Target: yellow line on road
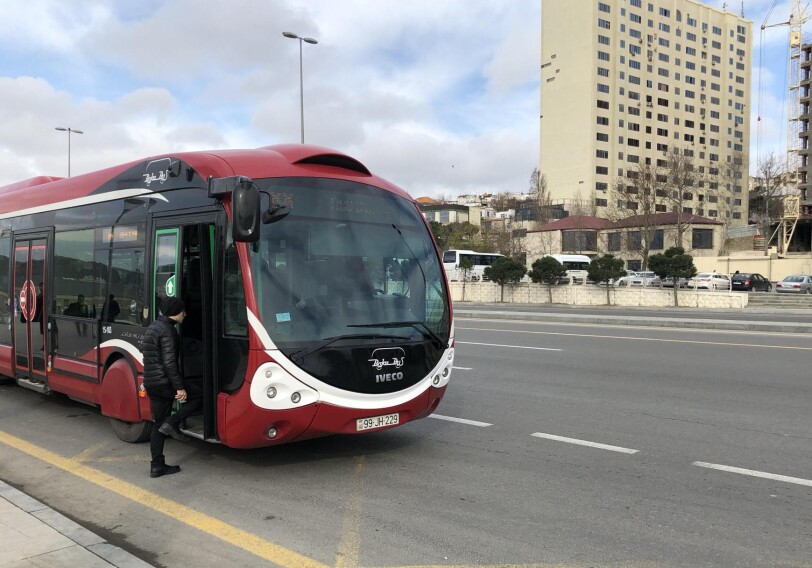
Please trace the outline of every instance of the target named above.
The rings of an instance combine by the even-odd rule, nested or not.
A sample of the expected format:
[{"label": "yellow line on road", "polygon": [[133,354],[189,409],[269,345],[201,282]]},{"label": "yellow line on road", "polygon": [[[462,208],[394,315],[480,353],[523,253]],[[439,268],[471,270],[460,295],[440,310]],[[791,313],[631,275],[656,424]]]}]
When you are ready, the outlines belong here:
[{"label": "yellow line on road", "polygon": [[[83,479],[190,526],[263,559],[284,567],[297,568],[327,568],[324,564],[263,539],[255,535],[200,512],[94,468],[84,465],[76,458],[66,458],[0,430],[0,442]],[[84,456],[86,451],[78,456]]]},{"label": "yellow line on road", "polygon": [[[474,565],[470,564],[462,565],[426,565],[400,566],[396,568],[590,568],[596,565],[592,563],[584,564],[541,563],[531,563],[529,564],[506,564]],[[659,563],[645,561],[641,562],[625,562],[605,564],[600,564],[605,568],[658,568],[661,566]]]},{"label": "yellow line on road", "polygon": [[610,335],[584,334],[556,332],[521,330],[500,329],[484,328],[462,327],[456,327],[456,329],[479,331],[534,334],[545,335],[608,339],[623,340],[621,339],[655,342],[662,342],[692,344],[723,346],[793,350],[807,350],[812,351],[812,347],[748,344],[744,343],[717,342],[694,340],[668,339],[662,338],[637,337]]},{"label": "yellow line on road", "polygon": [[362,508],[363,486],[363,479],[362,475],[365,464],[365,456],[358,456],[356,460],[356,466],[354,470],[354,487],[350,498],[346,506],[341,537],[338,548],[335,568],[358,568],[360,560],[360,528]]}]

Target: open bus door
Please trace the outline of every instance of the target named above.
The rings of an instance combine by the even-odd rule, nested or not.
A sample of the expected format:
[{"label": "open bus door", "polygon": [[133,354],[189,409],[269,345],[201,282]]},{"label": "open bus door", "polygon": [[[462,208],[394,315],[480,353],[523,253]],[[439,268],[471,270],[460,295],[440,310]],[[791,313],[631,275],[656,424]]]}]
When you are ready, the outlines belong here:
[{"label": "open bus door", "polygon": [[47,304],[44,299],[47,284],[46,273],[46,262],[49,243],[49,233],[15,235],[14,252],[13,289],[14,293],[12,321],[12,335],[14,346],[14,375],[20,385],[44,393],[50,392],[47,382],[48,322]]},{"label": "open bus door", "polygon": [[180,364],[185,386],[191,397],[201,397],[203,401],[202,415],[189,418],[183,430],[189,435],[208,440],[217,440],[216,415],[216,398],[217,392],[214,361],[214,327],[216,323],[214,304],[214,258],[216,227],[216,215],[187,215],[189,216],[154,219],[154,246],[152,271],[154,292],[151,297],[151,315],[157,316],[161,300],[168,296],[179,297],[185,302],[187,317],[178,329],[181,339]]}]

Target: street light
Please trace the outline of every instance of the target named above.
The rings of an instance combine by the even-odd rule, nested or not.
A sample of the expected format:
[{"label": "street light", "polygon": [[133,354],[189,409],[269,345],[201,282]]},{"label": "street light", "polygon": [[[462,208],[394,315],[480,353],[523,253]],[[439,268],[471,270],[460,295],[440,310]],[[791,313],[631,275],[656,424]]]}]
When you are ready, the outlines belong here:
[{"label": "street light", "polygon": [[300,74],[300,109],[301,131],[301,143],[304,144],[304,120],[303,97],[303,83],[302,60],[302,41],[311,44],[317,44],[318,42],[316,39],[308,37],[301,37],[294,33],[290,32],[283,32],[283,36],[287,38],[299,40],[299,52]]},{"label": "street light", "polygon": [[69,127],[56,127],[55,130],[59,131],[63,131],[68,133],[68,177],[71,177],[70,167],[71,163],[71,145],[70,143],[71,133],[80,134],[84,134],[84,132],[80,130],[73,129]]}]

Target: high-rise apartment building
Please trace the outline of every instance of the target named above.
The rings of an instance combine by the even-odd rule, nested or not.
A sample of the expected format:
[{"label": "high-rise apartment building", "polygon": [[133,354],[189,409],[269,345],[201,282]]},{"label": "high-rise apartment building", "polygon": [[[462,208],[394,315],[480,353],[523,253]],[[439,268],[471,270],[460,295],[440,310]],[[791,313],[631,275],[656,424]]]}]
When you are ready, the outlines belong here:
[{"label": "high-rise apartment building", "polygon": [[[618,196],[612,189],[646,165],[656,168],[664,166],[668,153],[676,149],[689,158],[699,177],[689,190],[681,192],[681,211],[736,224],[747,222],[752,22],[727,11],[716,9],[692,0],[542,0],[541,131],[540,170],[545,176],[553,200],[579,199],[593,203],[601,216]],[[673,211],[673,205],[657,204],[657,211]]]}]

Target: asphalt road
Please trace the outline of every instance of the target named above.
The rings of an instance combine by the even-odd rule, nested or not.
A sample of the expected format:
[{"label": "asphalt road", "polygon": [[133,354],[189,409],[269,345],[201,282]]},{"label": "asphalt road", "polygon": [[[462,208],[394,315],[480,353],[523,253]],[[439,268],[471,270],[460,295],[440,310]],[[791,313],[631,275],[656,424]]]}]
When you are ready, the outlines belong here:
[{"label": "asphalt road", "polygon": [[334,437],[265,450],[239,451],[197,442],[167,442],[168,456],[183,465],[182,474],[150,481],[147,446],[119,443],[96,410],[60,397],[46,397],[11,386],[0,386],[0,477],[151,563],[162,566],[301,566],[309,559],[326,566],[669,566],[716,567],[810,566],[812,559],[812,391],[808,368],[809,336],[457,319],[457,365],[446,397],[434,417],[372,435]]},{"label": "asphalt road", "polygon": [[462,312],[471,310],[484,311],[532,312],[539,313],[585,315],[626,315],[656,318],[713,319],[773,322],[771,321],[812,323],[812,309],[798,309],[746,308],[741,310],[723,309],[717,310],[673,307],[660,309],[622,306],[612,307],[550,305],[540,304],[497,303],[454,302],[454,312]]}]

